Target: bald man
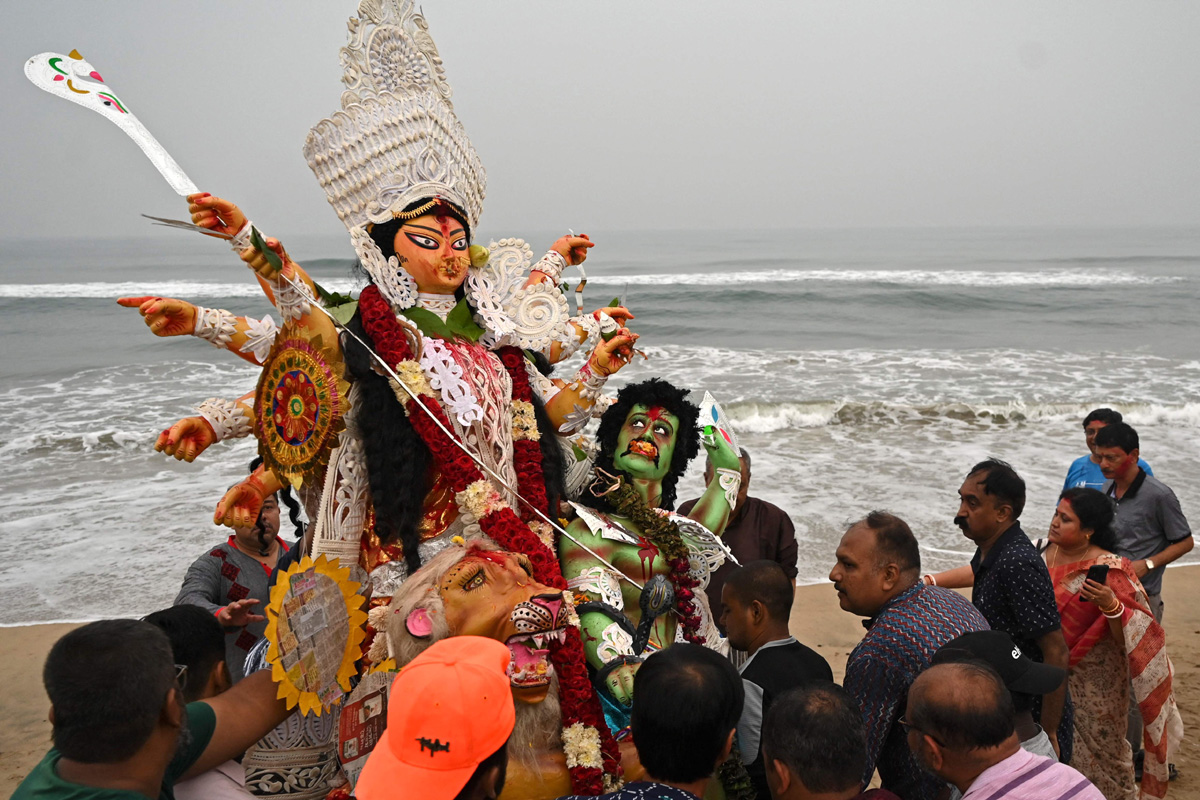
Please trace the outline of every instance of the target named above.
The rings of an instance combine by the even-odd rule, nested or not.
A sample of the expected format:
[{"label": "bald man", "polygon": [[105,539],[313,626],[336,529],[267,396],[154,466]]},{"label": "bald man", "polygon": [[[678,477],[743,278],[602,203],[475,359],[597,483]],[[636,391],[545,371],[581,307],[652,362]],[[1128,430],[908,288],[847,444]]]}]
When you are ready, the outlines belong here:
[{"label": "bald man", "polygon": [[965,800],[1020,798],[1024,800],[1103,800],[1103,796],[1082,774],[1068,766],[1021,749],[1015,726],[1015,712],[1011,696],[999,675],[983,662],[963,662],[934,665],[920,674],[910,687],[905,716],[901,719],[911,751],[923,767],[959,789]]}]

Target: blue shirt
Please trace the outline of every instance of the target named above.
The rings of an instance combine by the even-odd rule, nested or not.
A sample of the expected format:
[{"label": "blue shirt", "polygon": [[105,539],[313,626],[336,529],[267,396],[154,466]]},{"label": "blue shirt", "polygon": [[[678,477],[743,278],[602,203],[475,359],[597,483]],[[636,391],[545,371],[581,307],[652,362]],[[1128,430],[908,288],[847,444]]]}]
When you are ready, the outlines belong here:
[{"label": "blue shirt", "polygon": [[[1107,480],[1103,475],[1100,466],[1092,461],[1090,455],[1085,455],[1075,460],[1070,467],[1063,485],[1063,490],[1074,488],[1090,488],[1102,491]],[[1151,468],[1144,460],[1139,459],[1138,466],[1149,475],[1153,475]]]}]

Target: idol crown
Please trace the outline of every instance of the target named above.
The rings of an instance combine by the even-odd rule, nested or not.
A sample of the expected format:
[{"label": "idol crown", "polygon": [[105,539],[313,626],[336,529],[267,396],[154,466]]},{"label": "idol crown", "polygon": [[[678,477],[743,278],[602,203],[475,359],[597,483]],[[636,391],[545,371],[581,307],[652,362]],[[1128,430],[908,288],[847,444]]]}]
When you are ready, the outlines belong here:
[{"label": "idol crown", "polygon": [[349,44],[340,50],[345,89],[341,101],[342,109],[312,128],[303,147],[304,155],[340,219],[350,231],[394,218],[393,214],[422,198],[440,197],[463,209],[473,230],[481,214],[487,174],[450,103],[451,92],[437,49],[422,15],[415,12],[412,0],[361,0],[356,17],[349,19]]}]

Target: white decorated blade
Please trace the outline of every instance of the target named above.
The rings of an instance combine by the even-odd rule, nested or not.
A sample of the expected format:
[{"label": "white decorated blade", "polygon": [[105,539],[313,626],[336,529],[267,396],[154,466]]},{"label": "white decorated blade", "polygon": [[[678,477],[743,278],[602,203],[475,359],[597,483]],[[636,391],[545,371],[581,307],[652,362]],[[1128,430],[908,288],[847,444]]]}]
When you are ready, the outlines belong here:
[{"label": "white decorated blade", "polygon": [[735,453],[740,453],[740,446],[730,420],[721,407],[710,392],[706,391],[701,404],[698,424],[700,428],[711,425],[718,429],[731,446]]},{"label": "white decorated blade", "polygon": [[24,73],[34,85],[54,95],[95,111],[115,124],[138,145],[170,185],[174,191],[183,196],[198,192],[198,188],[162,146],[107,85],[96,70],[76,50],[66,55],[49,52],[32,57],[25,64]]}]

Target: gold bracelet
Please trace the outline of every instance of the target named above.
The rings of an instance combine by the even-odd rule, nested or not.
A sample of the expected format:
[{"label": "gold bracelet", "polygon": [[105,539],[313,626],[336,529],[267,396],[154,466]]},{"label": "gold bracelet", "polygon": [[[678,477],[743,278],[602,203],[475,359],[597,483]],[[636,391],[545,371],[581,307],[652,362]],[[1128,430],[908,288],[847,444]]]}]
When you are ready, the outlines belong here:
[{"label": "gold bracelet", "polygon": [[1111,615],[1117,612],[1123,605],[1119,599],[1115,598],[1113,603],[1108,609],[1101,608],[1100,611],[1107,616]]},{"label": "gold bracelet", "polygon": [[1109,612],[1101,611],[1106,618],[1115,619],[1120,617],[1123,615],[1125,608],[1122,602],[1118,600],[1115,608]]}]

